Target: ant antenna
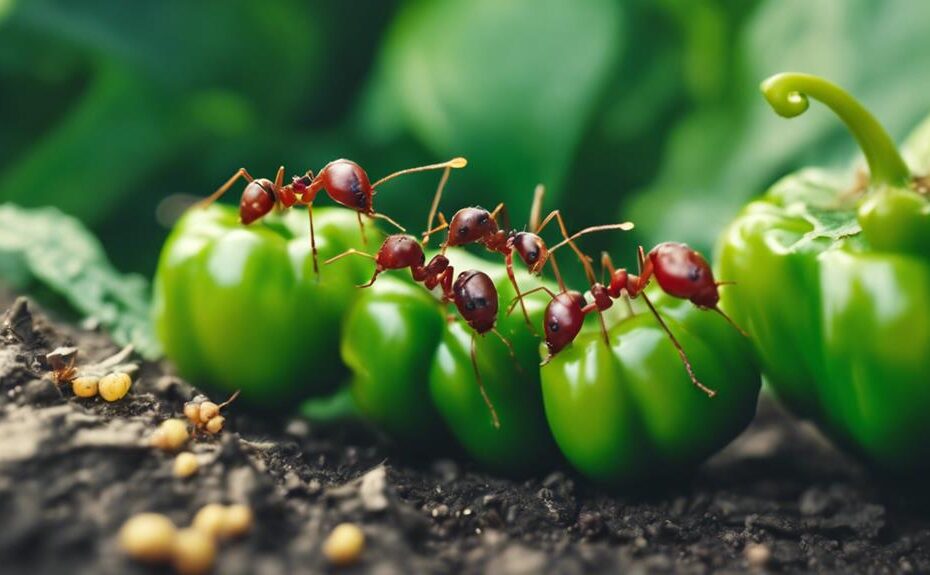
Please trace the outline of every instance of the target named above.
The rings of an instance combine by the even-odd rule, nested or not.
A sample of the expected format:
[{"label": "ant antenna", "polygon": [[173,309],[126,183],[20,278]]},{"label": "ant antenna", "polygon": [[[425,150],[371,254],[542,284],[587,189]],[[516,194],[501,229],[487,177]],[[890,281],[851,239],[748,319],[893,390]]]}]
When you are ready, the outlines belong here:
[{"label": "ant antenna", "polygon": [[[430,234],[433,233],[431,230],[433,222],[437,212],[442,194],[451,172],[451,167],[446,167],[441,178],[432,202],[429,213],[427,222],[426,231],[423,235],[423,239],[422,243],[424,246],[428,244]],[[444,224],[446,222],[440,213],[441,220]]]},{"label": "ant antenna", "polygon": [[422,238],[423,238],[421,242],[424,246],[428,244],[431,235],[440,231],[447,228],[449,225],[442,212],[438,212],[438,217],[440,224],[434,228],[428,229],[422,233]]},{"label": "ant antenna", "polygon": [[537,230],[539,226],[540,215],[542,203],[545,192],[545,186],[541,183],[536,185],[534,192],[534,196],[532,204],[528,223],[530,230]]},{"label": "ant antenna", "polygon": [[[351,255],[366,257],[373,260],[378,259],[374,255],[352,248],[327,260],[323,263],[327,265],[338,260]],[[368,283],[357,285],[356,288],[366,288],[372,286],[381,272],[376,266],[374,274]]]},{"label": "ant antenna", "polygon": [[492,417],[492,423],[495,429],[500,429],[501,426],[499,418],[495,408],[488,395],[483,383],[480,373],[477,361],[476,348],[476,334],[472,332],[470,354],[474,371],[481,395]]},{"label": "ant antenna", "polygon": [[575,240],[582,236],[595,232],[611,230],[631,231],[636,225],[628,221],[615,224],[607,224],[588,227],[572,235],[550,248],[550,253],[567,244],[571,244]]},{"label": "ant antenna", "polygon": [[539,286],[530,290],[526,291],[512,299],[508,307],[507,315],[510,315],[518,304],[520,300],[534,293],[541,291],[545,291],[549,295],[551,299],[555,299],[556,295],[550,290],[545,286]]},{"label": "ant antenna", "polygon": [[467,164],[467,160],[463,157],[457,157],[445,162],[401,170],[384,177],[372,184],[371,188],[374,189],[380,185],[397,177],[408,174],[413,173],[438,169],[449,168],[464,168]]}]

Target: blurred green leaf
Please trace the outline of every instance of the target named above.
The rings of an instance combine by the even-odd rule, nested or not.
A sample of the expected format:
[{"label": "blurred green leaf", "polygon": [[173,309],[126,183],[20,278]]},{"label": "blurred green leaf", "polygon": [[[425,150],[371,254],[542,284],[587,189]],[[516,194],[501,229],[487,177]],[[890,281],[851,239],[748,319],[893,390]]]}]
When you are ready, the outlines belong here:
[{"label": "blurred green leaf", "polygon": [[780,119],[768,108],[758,91],[758,83],[770,75],[782,71],[801,71],[820,74],[849,89],[873,110],[894,136],[906,134],[930,109],[930,42],[926,42],[926,23],[930,21],[930,4],[896,0],[891,1],[851,0],[844,2],[808,2],[804,0],[769,0],[754,13],[735,46],[743,64],[731,74],[729,92],[722,100],[700,107],[676,128],[666,148],[659,177],[623,213],[636,221],[639,231],[647,233],[651,241],[675,240],[690,242],[700,249],[710,249],[719,230],[733,217],[741,205],[787,171],[809,163],[846,163],[855,146],[840,122],[816,104],[802,121]]},{"label": "blurred green leaf", "polygon": [[465,179],[477,174],[482,183],[492,183],[497,194],[485,193],[477,199],[489,200],[507,190],[511,210],[521,213],[529,207],[533,186],[542,180],[549,187],[553,202],[559,194],[580,139],[606,81],[622,50],[620,5],[610,0],[569,3],[556,0],[452,0],[444,2],[419,1],[407,5],[396,18],[382,52],[381,68],[371,89],[375,93],[364,102],[372,111],[364,113],[379,132],[398,127],[384,117],[401,116],[406,127],[438,157],[463,154],[471,161]]},{"label": "blurred green leaf", "polygon": [[54,208],[29,210],[10,204],[0,205],[0,278],[22,289],[27,278],[31,278],[63,297],[74,309],[86,317],[94,319],[111,332],[115,341],[122,345],[132,343],[143,356],[153,359],[160,355],[159,345],[154,337],[150,320],[148,282],[140,276],[119,274],[110,264],[101,245],[80,222]]}]

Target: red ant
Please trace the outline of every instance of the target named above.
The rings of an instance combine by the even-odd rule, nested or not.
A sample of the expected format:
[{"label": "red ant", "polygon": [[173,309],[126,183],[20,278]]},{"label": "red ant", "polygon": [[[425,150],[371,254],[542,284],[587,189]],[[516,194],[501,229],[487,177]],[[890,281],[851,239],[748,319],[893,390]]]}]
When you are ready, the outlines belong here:
[{"label": "red ant", "polygon": [[[539,216],[545,188],[540,184],[536,187],[528,225],[533,232],[500,229],[497,221],[498,215],[503,214],[506,228],[510,228],[505,205],[501,203],[491,212],[481,207],[469,207],[458,210],[449,222],[439,213],[440,225],[432,229],[432,224],[437,211],[443,188],[438,188],[434,198],[427,224],[427,230],[423,235],[423,245],[427,244],[431,234],[448,228],[446,240],[441,246],[440,253],[444,253],[447,248],[475,243],[482,244],[488,251],[503,254],[509,279],[514,288],[527,325],[533,328],[513,270],[513,253],[516,252],[532,274],[540,274],[548,260],[562,292],[567,289],[562,278],[553,251],[567,243],[583,263],[587,264],[587,258],[574,243],[575,239],[592,232],[611,230],[631,230],[634,226],[632,222],[592,226],[570,236],[559,209],[553,210],[539,223]],[[560,245],[549,250],[544,241],[538,234],[553,220],[557,222],[564,239]],[[586,270],[590,272],[590,280],[594,282],[593,272],[586,265]]]},{"label": "red ant", "polygon": [[[564,291],[556,295],[543,286],[530,291],[545,290],[552,298],[544,313],[544,326],[549,354],[543,361],[543,365],[576,338],[587,314],[593,311],[601,312],[611,307],[614,299],[642,297],[675,347],[693,384],[711,398],[717,393],[699,381],[683,348],[644,291],[654,276],[662,290],[674,297],[688,300],[701,309],[711,309],[721,315],[744,336],[749,336],[719,308],[719,286],[732,282],[716,282],[709,264],[701,254],[682,243],[665,242],[656,246],[646,255],[641,246],[638,251],[639,275],[630,274],[625,268],[615,269],[609,255],[602,253],[602,264],[610,275],[609,285],[605,286],[599,282],[592,282],[590,290],[594,301],[586,303],[583,295],[576,291]],[[603,335],[609,346],[608,334],[602,322]]]},{"label": "red ant", "polygon": [[471,340],[471,360],[481,394],[491,414],[494,427],[500,428],[499,418],[483,384],[478,366],[476,352],[476,336],[492,332],[506,345],[512,358],[517,362],[512,344],[495,328],[499,306],[497,290],[489,275],[477,270],[468,270],[460,273],[453,284],[453,269],[445,255],[437,253],[427,264],[422,246],[414,237],[402,234],[387,236],[375,256],[353,248],[324,262],[328,264],[350,255],[358,255],[374,259],[376,264],[375,272],[369,282],[357,287],[366,288],[374,284],[378,276],[385,271],[410,268],[413,279],[430,290],[439,286],[442,292],[441,303],[453,302],[462,317],[474,331]]},{"label": "red ant", "polygon": [[245,178],[248,183],[242,194],[239,211],[241,223],[247,225],[265,216],[275,207],[286,209],[296,205],[306,205],[308,210],[314,271],[319,275],[312,209],[317,194],[322,190],[335,202],[357,212],[362,239],[366,241],[364,225],[361,218],[363,214],[373,218],[383,219],[404,232],[403,227],[386,215],[374,211],[373,200],[377,187],[390,180],[402,175],[436,169],[445,169],[440,189],[448,177],[449,169],[466,167],[466,158],[457,157],[446,162],[401,170],[388,175],[371,184],[367,174],[357,163],[344,159],[335,160],[327,164],[315,177],[310,169],[301,177],[293,177],[291,183],[283,186],[284,166],[279,167],[274,182],[264,178],[254,179],[245,168],[241,168],[211,195],[198,203],[199,207],[207,207],[225,194],[239,178]]}]

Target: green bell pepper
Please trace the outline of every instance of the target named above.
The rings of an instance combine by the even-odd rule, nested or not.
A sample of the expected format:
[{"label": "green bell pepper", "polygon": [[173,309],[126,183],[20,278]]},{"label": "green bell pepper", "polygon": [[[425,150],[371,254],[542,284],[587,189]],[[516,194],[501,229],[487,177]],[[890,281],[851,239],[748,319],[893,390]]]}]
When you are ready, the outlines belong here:
[{"label": "green bell pepper", "polygon": [[930,119],[922,124],[905,147],[910,169],[879,122],[846,92],[820,78],[799,74],[780,74],[764,82],[761,90],[777,113],[790,118],[806,111],[809,97],[823,102],[845,122],[863,150],[870,174],[869,180],[807,169],[779,180],[761,200],[750,203],[722,235],[718,249],[720,277],[737,280],[739,289],[724,291],[724,306],[753,336],[766,378],[776,395],[799,415],[817,420],[827,433],[880,470],[904,475],[930,465],[930,425],[926,415],[930,405],[930,207],[927,180],[912,175],[930,172]]},{"label": "green bell pepper", "polygon": [[[694,466],[727,444],[747,426],[753,417],[761,383],[749,342],[720,315],[698,308],[689,302],[666,295],[655,285],[646,291],[671,330],[682,345],[702,382],[717,392],[713,399],[694,387],[671,341],[640,298],[632,300],[634,314],[622,316],[609,330],[611,344],[608,348],[599,330],[588,327],[541,370],[545,410],[553,435],[566,458],[582,473],[599,482],[615,486],[671,475]],[[617,304],[607,312],[619,313],[625,307]]]},{"label": "green bell pepper", "polygon": [[[295,209],[243,227],[234,208],[216,205],[206,209],[193,209],[183,216],[168,238],[161,255],[154,286],[154,323],[165,352],[185,377],[227,391],[241,389],[241,399],[265,408],[291,405],[294,400],[325,393],[341,380],[346,370],[337,357],[341,320],[359,291],[353,286],[366,278],[367,269],[363,262],[348,258],[325,268],[319,280],[314,274],[306,213]],[[317,241],[320,255],[325,259],[351,248],[363,249],[355,214],[346,210],[323,208],[315,212]]]},{"label": "green bell pepper", "polygon": [[[454,248],[446,254],[457,272],[477,268],[489,275],[497,288],[500,305],[497,328],[514,346],[516,364],[503,343],[491,334],[477,339],[477,360],[483,384],[501,422],[498,430],[480,392],[470,357],[472,331],[458,315],[454,305],[443,305],[420,285],[413,285],[406,270],[382,275],[372,287],[366,288],[350,312],[343,329],[342,356],[353,373],[351,387],[359,412],[405,444],[414,448],[447,447],[449,432],[475,460],[494,470],[514,475],[542,469],[559,459],[545,419],[539,381],[538,338],[527,327],[521,314],[508,315],[505,308],[515,294],[503,265],[477,258]],[[535,294],[526,298],[527,309],[538,326],[546,303],[545,295]],[[530,285],[528,273],[516,271],[520,285]]]}]

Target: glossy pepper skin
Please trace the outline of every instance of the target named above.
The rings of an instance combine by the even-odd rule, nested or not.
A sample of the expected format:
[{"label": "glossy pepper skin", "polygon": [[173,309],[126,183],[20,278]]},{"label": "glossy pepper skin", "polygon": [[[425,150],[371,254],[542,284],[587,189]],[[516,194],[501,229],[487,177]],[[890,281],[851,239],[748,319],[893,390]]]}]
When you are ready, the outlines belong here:
[{"label": "glossy pepper skin", "polygon": [[[635,315],[623,317],[609,329],[610,348],[598,330],[586,326],[579,336],[541,369],[544,404],[549,425],[563,454],[576,469],[601,484],[617,487],[670,476],[692,468],[727,444],[747,426],[754,415],[761,382],[749,342],[717,314],[669,296],[653,286],[646,291],[686,351],[696,373],[704,384],[718,392],[712,399],[693,385],[672,343],[640,299],[633,301]],[[625,306],[616,305],[608,311],[619,313]]]},{"label": "glossy pepper skin", "polygon": [[847,124],[863,150],[869,170],[868,180],[807,169],[778,181],[761,200],[750,203],[722,235],[718,250],[720,276],[737,279],[741,288],[723,292],[726,309],[753,335],[764,372],[776,395],[800,415],[816,420],[828,434],[878,469],[894,475],[907,475],[930,466],[930,291],[930,204],[925,176],[930,170],[930,121],[923,122],[905,146],[906,164],[877,120],[840,88],[814,76],[782,73],[762,83],[763,93],[778,113],[791,118],[805,111],[809,97],[825,103]]},{"label": "glossy pepper skin", "polygon": [[[451,303],[443,305],[420,285],[413,285],[406,271],[382,275],[371,288],[366,288],[346,318],[341,355],[352,371],[351,389],[360,412],[410,448],[443,449],[450,447],[450,436],[481,464],[502,473],[520,475],[544,469],[558,461],[558,453],[546,423],[539,382],[539,339],[528,330],[521,313],[506,315],[506,308],[514,293],[503,266],[454,249],[447,252],[456,274],[469,269],[479,269],[489,275],[497,288],[501,304],[496,328],[512,342],[520,368],[516,367],[505,345],[492,334],[477,337],[477,357],[482,380],[500,419],[501,429],[494,428],[492,417],[480,394],[469,354],[472,332]],[[527,298],[527,307],[538,326],[547,298],[540,293]],[[518,280],[532,285],[528,275],[518,271]]]},{"label": "glossy pepper skin", "polygon": [[[190,209],[177,224],[164,245],[156,275],[153,312],[157,335],[180,373],[191,380],[230,392],[241,388],[241,400],[260,407],[292,406],[295,400],[325,393],[342,380],[346,371],[337,354],[341,321],[351,302],[359,295],[355,285],[366,279],[366,266],[349,257],[323,269],[319,282],[313,271],[306,212],[291,210],[244,227],[235,209],[217,205],[206,209]],[[318,248],[323,259],[352,248],[362,249],[355,215],[345,210],[320,208],[315,213]]]}]

